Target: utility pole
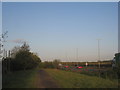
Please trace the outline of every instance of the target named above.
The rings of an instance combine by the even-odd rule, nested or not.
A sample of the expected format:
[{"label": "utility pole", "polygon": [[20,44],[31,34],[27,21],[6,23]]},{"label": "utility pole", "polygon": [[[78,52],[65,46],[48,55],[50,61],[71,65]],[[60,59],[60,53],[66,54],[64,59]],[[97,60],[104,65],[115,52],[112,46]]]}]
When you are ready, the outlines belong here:
[{"label": "utility pole", "polygon": [[98,41],[98,57],[99,69],[100,67],[100,40],[102,39],[97,39]]},{"label": "utility pole", "polygon": [[98,58],[99,70],[99,78],[100,76],[100,40],[102,39],[97,39],[98,41]]},{"label": "utility pole", "polygon": [[67,51],[66,54],[66,67],[67,65],[67,60],[68,62],[67,58],[68,60],[67,55]]},{"label": "utility pole", "polygon": [[11,51],[9,50],[8,56],[10,59],[11,55]]},{"label": "utility pole", "polygon": [[76,48],[76,55],[77,65],[78,67],[78,48]]},{"label": "utility pole", "polygon": [[6,59],[8,57],[8,53],[6,49],[5,54]]}]

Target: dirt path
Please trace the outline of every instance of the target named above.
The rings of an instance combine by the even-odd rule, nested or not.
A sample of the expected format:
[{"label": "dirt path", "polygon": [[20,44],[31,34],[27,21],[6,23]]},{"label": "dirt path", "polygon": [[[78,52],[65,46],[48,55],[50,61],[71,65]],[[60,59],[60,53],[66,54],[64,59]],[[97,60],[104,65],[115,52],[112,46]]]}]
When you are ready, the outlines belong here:
[{"label": "dirt path", "polygon": [[37,75],[36,78],[35,85],[36,83],[35,87],[36,85],[36,88],[60,88],[57,84],[50,76],[47,72],[43,70],[39,70]]}]

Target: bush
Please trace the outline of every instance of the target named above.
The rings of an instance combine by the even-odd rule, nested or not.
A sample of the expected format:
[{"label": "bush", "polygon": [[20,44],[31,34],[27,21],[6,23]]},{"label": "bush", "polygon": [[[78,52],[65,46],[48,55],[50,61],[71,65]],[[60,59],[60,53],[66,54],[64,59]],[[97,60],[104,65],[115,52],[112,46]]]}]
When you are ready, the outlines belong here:
[{"label": "bush", "polygon": [[52,62],[44,61],[46,62],[41,63],[43,64],[43,68],[55,68]]},{"label": "bush", "polygon": [[59,66],[58,67],[60,60],[56,59],[54,60],[52,61],[54,62],[50,62],[46,61],[39,64],[39,67],[42,68],[58,68]]},{"label": "bush", "polygon": [[32,53],[28,51],[21,51],[17,53],[15,58],[14,59],[12,64],[13,64],[14,71],[15,70],[23,70],[35,68],[39,63],[40,62],[41,62],[40,58]]},{"label": "bush", "polygon": [[11,67],[10,69],[11,65],[10,66],[12,59],[13,58],[6,58],[2,60],[2,73],[6,73],[10,71],[11,71]]},{"label": "bush", "polygon": [[35,54],[30,52],[29,45],[25,43],[20,47],[18,48],[15,47],[12,51],[11,56],[12,54],[11,58],[7,58],[3,59],[3,72],[12,71],[22,70],[31,69],[37,67],[41,61],[41,59]]}]

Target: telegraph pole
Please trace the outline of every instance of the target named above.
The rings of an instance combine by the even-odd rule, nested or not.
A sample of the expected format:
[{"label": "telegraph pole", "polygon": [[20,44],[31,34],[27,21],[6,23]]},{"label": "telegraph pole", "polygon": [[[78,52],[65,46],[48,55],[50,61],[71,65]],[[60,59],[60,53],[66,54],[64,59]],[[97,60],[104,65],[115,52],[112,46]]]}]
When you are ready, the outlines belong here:
[{"label": "telegraph pole", "polygon": [[67,64],[67,60],[68,62],[67,58],[68,60],[67,55],[67,51],[66,54],[66,66]]},{"label": "telegraph pole", "polygon": [[99,78],[100,76],[100,40],[102,39],[97,39],[98,41],[98,59],[99,71]]},{"label": "telegraph pole", "polygon": [[102,39],[97,39],[98,41],[98,57],[99,69],[100,67],[100,40]]},{"label": "telegraph pole", "polygon": [[76,48],[76,55],[77,65],[78,67],[78,48]]}]

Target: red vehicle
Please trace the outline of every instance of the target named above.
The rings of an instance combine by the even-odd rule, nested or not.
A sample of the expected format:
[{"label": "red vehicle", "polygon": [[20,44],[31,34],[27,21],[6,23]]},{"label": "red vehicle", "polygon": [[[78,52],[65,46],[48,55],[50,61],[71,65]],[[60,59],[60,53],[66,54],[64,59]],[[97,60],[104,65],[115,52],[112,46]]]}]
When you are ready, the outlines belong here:
[{"label": "red vehicle", "polygon": [[77,66],[78,69],[83,68],[82,66]]},{"label": "red vehicle", "polygon": [[63,67],[68,68],[70,66],[65,66]]}]

